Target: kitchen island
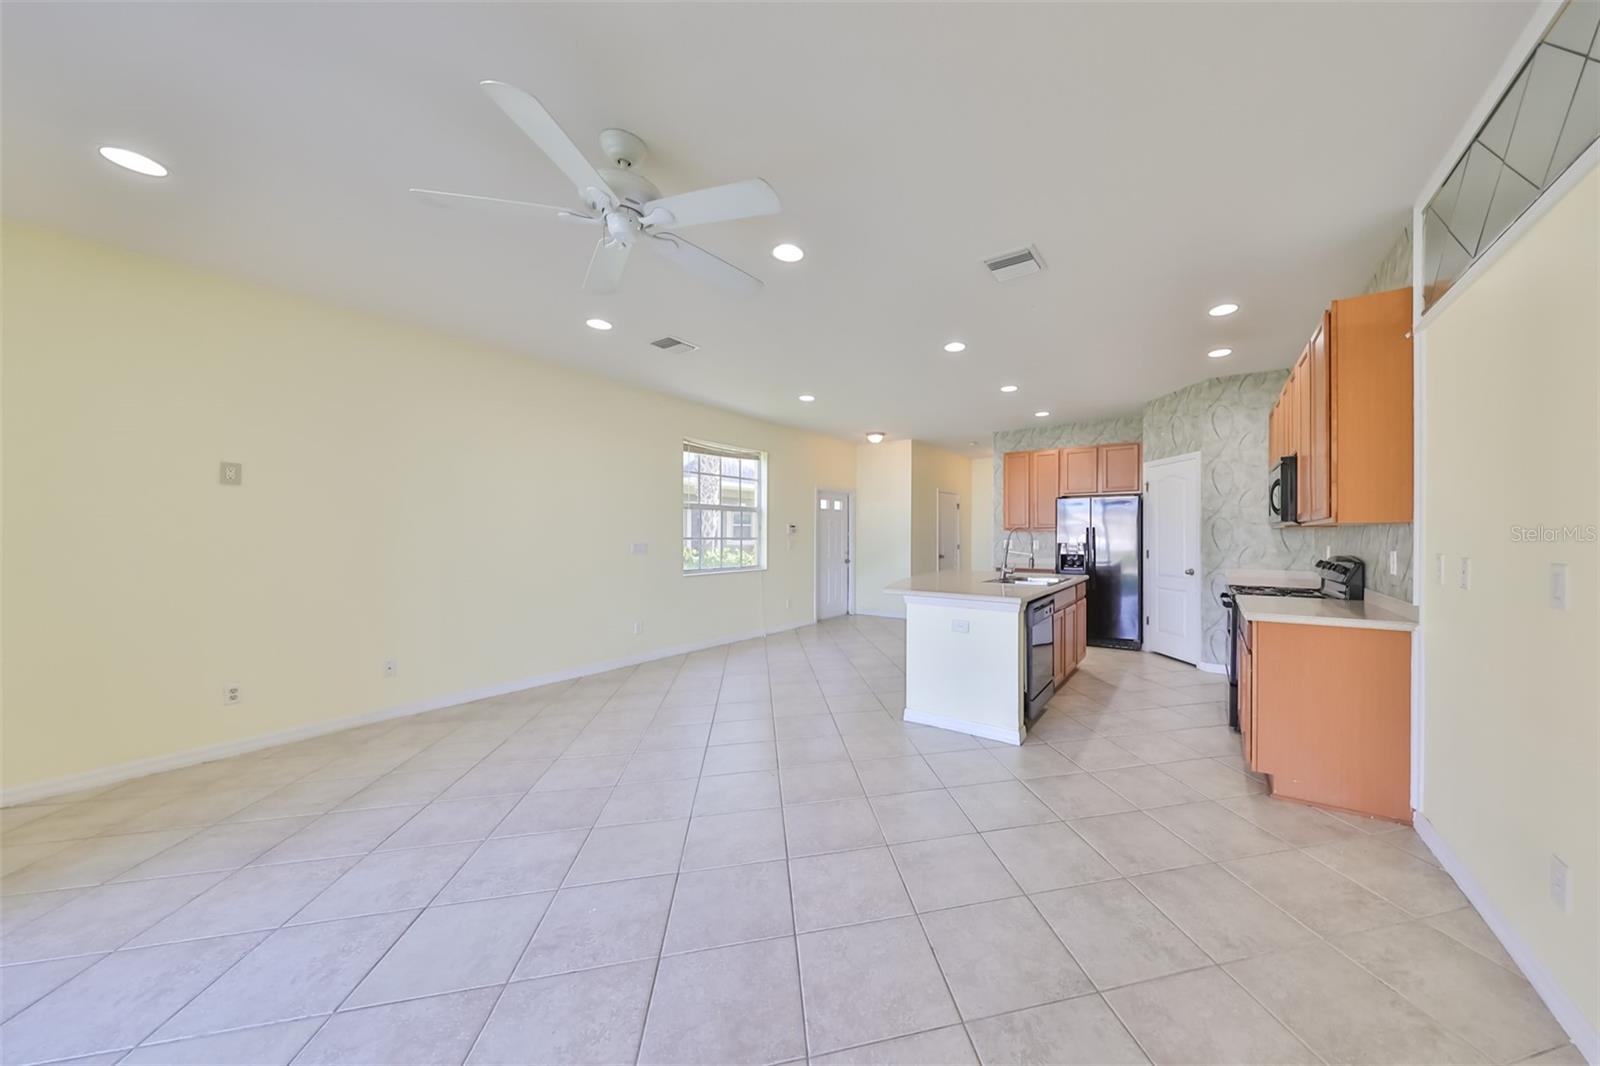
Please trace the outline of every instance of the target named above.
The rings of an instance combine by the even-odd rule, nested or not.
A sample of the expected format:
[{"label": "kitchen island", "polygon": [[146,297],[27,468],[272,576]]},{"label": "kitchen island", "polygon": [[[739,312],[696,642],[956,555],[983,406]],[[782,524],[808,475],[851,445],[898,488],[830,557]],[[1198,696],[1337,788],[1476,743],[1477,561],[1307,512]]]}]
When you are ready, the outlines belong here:
[{"label": "kitchen island", "polygon": [[[1037,601],[1053,598],[1055,624],[1068,626],[1072,666],[1078,659],[1075,631],[1086,577],[1082,575],[1049,575],[1003,584],[993,572],[943,571],[915,575],[885,589],[906,598],[906,721],[948,729],[991,740],[1020,745],[1025,735],[1029,648],[1028,615]],[[1056,676],[1064,676],[1066,648],[1058,635],[1054,655]]]}]

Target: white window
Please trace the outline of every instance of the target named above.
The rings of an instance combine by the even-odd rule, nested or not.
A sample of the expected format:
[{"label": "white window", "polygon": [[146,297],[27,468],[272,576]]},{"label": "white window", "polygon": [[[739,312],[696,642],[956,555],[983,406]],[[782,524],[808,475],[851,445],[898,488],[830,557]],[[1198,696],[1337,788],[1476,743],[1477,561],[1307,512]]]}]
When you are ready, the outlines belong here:
[{"label": "white window", "polygon": [[765,458],[763,453],[686,440],[682,452],[683,572],[694,573],[760,569],[764,564]]}]

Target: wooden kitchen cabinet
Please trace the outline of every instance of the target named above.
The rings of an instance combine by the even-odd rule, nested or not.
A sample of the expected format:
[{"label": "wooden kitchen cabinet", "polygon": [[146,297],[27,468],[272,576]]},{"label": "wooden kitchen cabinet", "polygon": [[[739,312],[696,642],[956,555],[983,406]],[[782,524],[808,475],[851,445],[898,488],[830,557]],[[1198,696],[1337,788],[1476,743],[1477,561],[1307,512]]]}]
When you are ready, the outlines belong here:
[{"label": "wooden kitchen cabinet", "polygon": [[1030,456],[1030,529],[1056,529],[1056,500],[1060,494],[1060,449],[1033,452]]},{"label": "wooden kitchen cabinet", "polygon": [[1081,660],[1080,645],[1081,614],[1083,586],[1079,585],[1057,594],[1052,603],[1053,629],[1053,681],[1059,687],[1075,671]]},{"label": "wooden kitchen cabinet", "polygon": [[1291,453],[1298,457],[1298,519],[1303,523],[1336,524],[1409,522],[1413,520],[1413,348],[1411,336],[1412,296],[1409,287],[1336,301],[1326,310],[1268,417],[1268,465]]},{"label": "wooden kitchen cabinet", "polygon": [[1137,441],[1104,445],[1005,453],[1002,464],[1003,528],[1010,530],[1054,530],[1056,523],[1056,498],[1065,495],[1091,495],[1105,493],[1134,493],[1140,491],[1142,474],[1142,446]]},{"label": "wooden kitchen cabinet", "polygon": [[1098,450],[1098,473],[1099,493],[1135,493],[1139,491],[1141,480],[1141,446],[1138,442],[1100,446]]},{"label": "wooden kitchen cabinet", "polygon": [[1030,529],[1031,518],[1030,467],[1030,454],[1025,452],[1006,453],[1003,458],[1003,524],[1006,529]]},{"label": "wooden kitchen cabinet", "polygon": [[1100,462],[1099,455],[1100,449],[1094,446],[1061,449],[1061,495],[1092,495],[1099,491]]},{"label": "wooden kitchen cabinet", "polygon": [[1410,822],[1410,668],[1411,634],[1407,631],[1255,621],[1247,624],[1239,639],[1239,714],[1247,764],[1270,778],[1272,795],[1402,822]]}]

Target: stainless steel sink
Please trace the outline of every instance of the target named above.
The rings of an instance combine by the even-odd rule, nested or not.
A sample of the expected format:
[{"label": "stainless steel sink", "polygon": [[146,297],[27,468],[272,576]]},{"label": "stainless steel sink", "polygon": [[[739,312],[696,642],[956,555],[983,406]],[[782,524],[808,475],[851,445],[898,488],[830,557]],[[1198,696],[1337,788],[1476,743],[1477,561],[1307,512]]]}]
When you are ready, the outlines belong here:
[{"label": "stainless steel sink", "polygon": [[1037,575],[1017,576],[1000,576],[993,579],[986,579],[985,583],[1014,584],[1038,586],[1048,586],[1061,583],[1065,578]]}]

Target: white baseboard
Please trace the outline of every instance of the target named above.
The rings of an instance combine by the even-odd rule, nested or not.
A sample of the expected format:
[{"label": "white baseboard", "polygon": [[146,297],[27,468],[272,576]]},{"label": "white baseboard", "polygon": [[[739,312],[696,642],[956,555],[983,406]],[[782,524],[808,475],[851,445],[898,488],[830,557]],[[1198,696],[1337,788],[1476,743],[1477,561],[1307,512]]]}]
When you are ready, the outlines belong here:
[{"label": "white baseboard", "polygon": [[904,621],[906,616],[903,611],[900,613],[894,613],[883,611],[868,610],[857,608],[852,611],[851,614],[874,617],[894,619]]},{"label": "white baseboard", "polygon": [[1197,664],[1198,669],[1205,672],[1222,675],[1226,675],[1227,671],[1226,664],[1202,662]]},{"label": "white baseboard", "polygon": [[1414,813],[1414,829],[1473,905],[1588,1063],[1600,1065],[1600,1036],[1530,947],[1496,908],[1468,869],[1443,840],[1425,816],[1419,811]]},{"label": "white baseboard", "polygon": [[12,806],[182,768],[380,722],[433,711],[483,699],[721,646],[802,628],[810,622],[801,622],[747,634],[688,644],[450,693],[383,709],[330,719],[195,749],[121,763],[94,770],[0,790],[0,807]]},{"label": "white baseboard", "polygon": [[1023,731],[1019,729],[1010,730],[1000,727],[977,723],[951,717],[920,712],[907,707],[903,712],[904,721],[945,729],[1013,745],[1020,745],[1023,740]]}]

